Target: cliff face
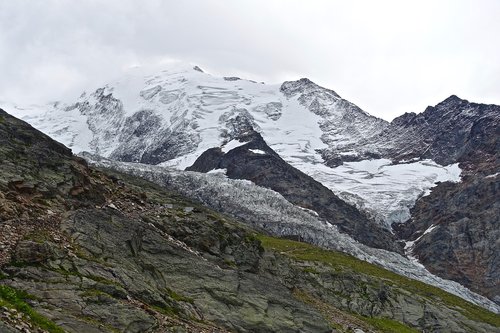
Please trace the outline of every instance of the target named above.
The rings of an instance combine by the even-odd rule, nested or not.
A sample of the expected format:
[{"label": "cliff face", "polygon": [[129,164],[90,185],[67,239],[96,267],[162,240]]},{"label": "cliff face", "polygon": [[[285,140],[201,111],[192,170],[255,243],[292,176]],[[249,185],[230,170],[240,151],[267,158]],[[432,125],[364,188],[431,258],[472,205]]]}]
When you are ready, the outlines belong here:
[{"label": "cliff face", "polygon": [[230,219],[168,190],[131,176],[89,168],[83,160],[72,156],[70,151],[24,123],[0,111],[1,157],[0,182],[0,304],[3,308],[1,329],[8,332],[32,331],[69,332],[177,332],[182,330],[192,332],[256,331],[263,332],[329,332],[334,328],[343,331],[354,328],[370,331],[387,331],[388,327],[441,330],[492,332],[499,328],[498,316],[440,290],[397,275],[351,257],[300,243],[260,235]]},{"label": "cliff face", "polygon": [[[429,270],[440,276],[456,281],[500,303],[500,263],[498,253],[500,253],[500,204],[498,199],[500,186],[500,107],[493,105],[475,104],[452,96],[440,104],[413,118],[413,122],[418,118],[433,124],[437,135],[425,154],[435,156],[436,160],[446,163],[458,161],[463,173],[461,183],[443,183],[434,188],[431,194],[418,200],[411,212],[411,219],[404,224],[394,226],[400,237],[415,243],[410,250]],[[423,132],[423,137],[428,137],[427,132]]]},{"label": "cliff face", "polygon": [[[408,239],[416,241],[410,252],[415,256],[432,272],[436,274],[458,282],[494,300],[499,303],[500,275],[500,245],[498,241],[500,237],[500,206],[498,199],[500,192],[500,183],[496,174],[488,176],[478,175],[466,176],[460,184],[443,183],[435,188],[430,196],[420,199],[412,210],[412,218],[404,225],[398,227],[399,234]],[[426,229],[432,231],[423,234]]]},{"label": "cliff face", "polygon": [[481,154],[471,157],[479,152],[490,155],[495,155],[500,148],[497,141],[500,118],[500,106],[474,103],[468,101],[455,96],[451,96],[435,106],[428,106],[424,112],[418,114],[412,113],[405,114],[393,120],[389,126],[381,133],[377,134],[365,141],[360,142],[360,145],[378,151],[381,155],[397,160],[408,160],[414,158],[431,159],[443,165],[459,162],[472,161],[476,163],[481,162]]}]

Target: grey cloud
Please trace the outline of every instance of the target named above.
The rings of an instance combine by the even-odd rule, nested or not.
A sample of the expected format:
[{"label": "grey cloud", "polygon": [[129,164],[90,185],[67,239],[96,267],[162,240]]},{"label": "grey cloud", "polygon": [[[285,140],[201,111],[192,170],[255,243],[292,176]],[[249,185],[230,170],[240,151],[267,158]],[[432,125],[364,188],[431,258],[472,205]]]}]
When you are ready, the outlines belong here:
[{"label": "grey cloud", "polygon": [[87,1],[56,1],[0,0],[0,67],[3,71],[0,86],[0,99],[17,103],[42,102],[71,96],[120,75],[128,65],[157,62],[165,58],[173,58],[196,63],[215,74],[238,75],[273,83],[305,77],[331,88],[369,112],[387,119],[408,111],[420,112],[429,104],[434,104],[452,94],[475,101],[499,104],[500,46],[495,39],[500,27],[496,14],[500,12],[500,2],[493,0],[465,1],[421,1],[412,3],[393,0],[371,1],[271,1],[239,0],[133,1],[129,0]]}]

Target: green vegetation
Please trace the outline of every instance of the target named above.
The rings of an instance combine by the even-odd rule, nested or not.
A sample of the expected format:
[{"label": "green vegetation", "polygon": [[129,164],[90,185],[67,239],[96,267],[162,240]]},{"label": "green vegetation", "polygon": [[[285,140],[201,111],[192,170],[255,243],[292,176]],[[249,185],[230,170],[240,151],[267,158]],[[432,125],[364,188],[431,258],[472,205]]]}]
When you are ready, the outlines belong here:
[{"label": "green vegetation", "polygon": [[53,322],[34,311],[25,301],[27,299],[33,299],[33,296],[30,295],[23,291],[20,291],[5,285],[0,285],[0,305],[8,308],[15,309],[20,312],[34,325],[51,333],[62,333],[65,331],[59,327]]},{"label": "green vegetation", "polygon": [[194,299],[192,298],[183,296],[168,288],[165,288],[166,291],[170,298],[171,298],[176,301],[181,302],[194,303]]},{"label": "green vegetation", "polygon": [[386,283],[434,301],[441,302],[450,308],[457,309],[465,316],[472,320],[488,323],[496,327],[500,327],[500,316],[464,300],[441,289],[397,274],[370,263],[360,260],[349,255],[338,252],[326,250],[320,248],[309,244],[285,239],[280,239],[259,234],[259,238],[265,248],[274,250],[296,260],[318,262],[329,265],[336,270],[343,272],[353,272],[374,277],[381,279]]},{"label": "green vegetation", "polygon": [[117,333],[121,332],[117,329],[108,324],[105,324],[89,316],[82,316],[78,318],[81,319],[86,322],[94,326],[99,327],[105,327],[107,331],[115,333]]},{"label": "green vegetation", "polygon": [[91,288],[90,289],[86,289],[81,295],[83,297],[89,298],[93,298],[95,303],[100,303],[99,298],[101,296],[105,298],[113,298],[112,296],[100,290]]},{"label": "green vegetation", "polygon": [[158,312],[169,317],[176,317],[178,316],[180,311],[176,308],[172,307],[161,307],[152,305],[151,308],[152,308]]},{"label": "green vegetation", "polygon": [[237,265],[234,260],[224,259],[224,263],[229,267],[233,268],[237,268]]},{"label": "green vegetation", "polygon": [[374,330],[378,332],[401,333],[413,333],[418,331],[400,322],[386,318],[378,317],[365,317],[358,314],[347,311],[341,310],[302,290],[295,289],[292,294],[298,299],[312,306],[319,311],[332,327],[342,332],[351,332],[350,328],[346,327],[346,323],[349,323],[364,330],[369,331]]}]

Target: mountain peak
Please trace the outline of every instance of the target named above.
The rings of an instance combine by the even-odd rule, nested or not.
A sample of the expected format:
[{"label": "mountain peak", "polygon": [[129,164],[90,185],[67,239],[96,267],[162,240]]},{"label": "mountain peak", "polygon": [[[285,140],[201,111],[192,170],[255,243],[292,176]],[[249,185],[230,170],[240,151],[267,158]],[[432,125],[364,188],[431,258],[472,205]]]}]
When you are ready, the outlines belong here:
[{"label": "mountain peak", "polygon": [[435,106],[442,106],[457,105],[463,103],[468,103],[468,101],[460,98],[459,97],[455,95],[452,95],[450,96],[441,102],[437,105]]},{"label": "mountain peak", "polygon": [[194,65],[193,70],[203,73],[205,72],[198,66],[195,66]]},{"label": "mountain peak", "polygon": [[332,94],[336,99],[341,97],[334,91],[320,86],[307,78],[302,78],[295,81],[286,81],[281,85],[280,90],[282,92],[288,97],[292,96],[298,93],[305,94],[303,93],[324,92],[328,92]]}]

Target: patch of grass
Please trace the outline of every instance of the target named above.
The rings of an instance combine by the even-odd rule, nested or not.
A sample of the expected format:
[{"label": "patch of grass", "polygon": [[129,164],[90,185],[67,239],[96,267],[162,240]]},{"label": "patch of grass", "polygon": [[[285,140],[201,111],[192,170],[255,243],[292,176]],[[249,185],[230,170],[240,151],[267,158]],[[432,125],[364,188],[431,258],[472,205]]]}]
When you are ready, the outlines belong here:
[{"label": "patch of grass", "polygon": [[91,289],[87,289],[81,293],[81,296],[84,297],[95,297],[103,295],[111,297],[111,296],[104,292],[99,290],[90,288]]},{"label": "patch of grass", "polygon": [[176,301],[181,302],[194,303],[194,299],[192,298],[183,296],[168,288],[165,288],[166,291],[169,297]]},{"label": "patch of grass", "polygon": [[382,332],[391,333],[418,333],[419,331],[404,324],[400,322],[386,318],[374,317],[372,318],[362,317],[359,318],[363,320]]},{"label": "patch of grass", "polygon": [[365,331],[369,331],[372,327],[367,323],[359,318],[355,314],[348,311],[341,310],[302,290],[298,289],[293,289],[293,296],[297,299],[311,306],[320,312],[324,319],[328,321],[331,327],[341,332],[352,332],[351,326],[361,328]]},{"label": "patch of grass", "polygon": [[259,238],[264,248],[276,251],[296,260],[318,262],[330,265],[334,269],[344,272],[353,272],[370,276],[384,280],[385,283],[435,301],[444,303],[447,307],[458,310],[466,317],[475,321],[484,322],[500,328],[500,315],[496,314],[436,287],[397,274],[370,263],[358,259],[352,256],[338,252],[326,250],[309,244],[290,240],[271,237],[259,234]]},{"label": "patch of grass", "polygon": [[114,267],[110,263],[106,262],[106,258],[103,259],[93,256],[86,251],[76,243],[74,241],[72,244],[73,249],[73,253],[79,258],[88,261],[94,262],[94,263],[108,267]]},{"label": "patch of grass", "polygon": [[89,274],[88,275],[84,275],[85,277],[97,282],[108,285],[121,286],[120,284],[114,281],[107,279],[103,277]]},{"label": "patch of grass", "polygon": [[32,266],[33,267],[40,266],[40,264],[38,263],[30,263],[22,261],[13,261],[9,262],[10,267],[11,266],[20,268]]},{"label": "patch of grass", "polygon": [[85,278],[90,279],[96,282],[108,285],[112,285],[122,287],[119,283],[116,282],[103,277],[90,274],[83,274],[75,270],[68,270],[60,268],[49,268],[47,267],[48,270],[58,273],[66,277],[70,276],[74,276],[80,278]]},{"label": "patch of grass", "polygon": [[245,235],[245,242],[250,243],[256,242],[257,241],[261,241],[256,233],[249,233]]},{"label": "patch of grass", "polygon": [[4,307],[15,309],[20,312],[24,314],[27,319],[34,325],[38,327],[51,333],[64,333],[64,330],[56,325],[55,323],[39,314],[30,307],[25,301],[27,299],[33,299],[34,297],[30,295],[23,291],[17,290],[11,287],[4,285],[0,285],[0,306],[6,306]]},{"label": "patch of grass", "polygon": [[151,305],[151,309],[152,308],[158,312],[169,317],[176,317],[179,315],[179,311],[177,308],[171,307],[162,307]]}]

